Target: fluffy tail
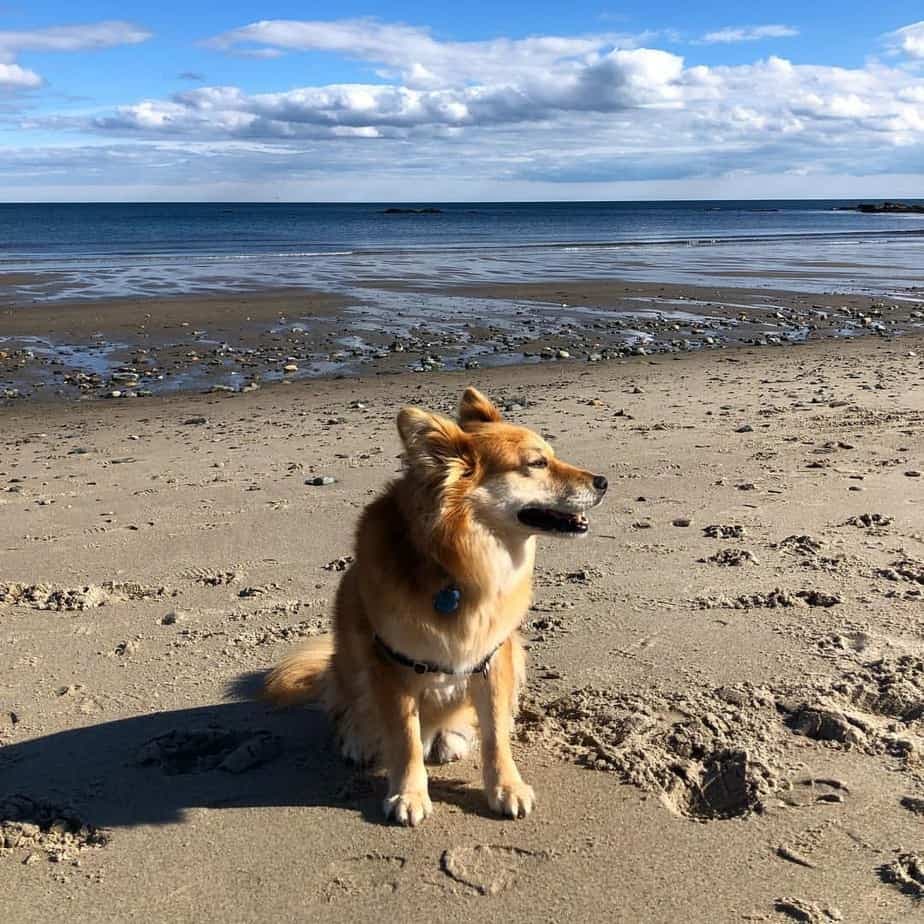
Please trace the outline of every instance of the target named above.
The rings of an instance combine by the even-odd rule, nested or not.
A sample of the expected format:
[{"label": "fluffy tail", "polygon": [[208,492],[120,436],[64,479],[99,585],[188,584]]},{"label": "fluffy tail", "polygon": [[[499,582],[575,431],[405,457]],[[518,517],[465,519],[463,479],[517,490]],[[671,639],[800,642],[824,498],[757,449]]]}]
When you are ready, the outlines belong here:
[{"label": "fluffy tail", "polygon": [[320,698],[322,680],[328,669],[333,655],[334,648],[333,635],[324,635],[313,639],[287,657],[267,675],[263,688],[263,698],[279,706],[301,703]]}]

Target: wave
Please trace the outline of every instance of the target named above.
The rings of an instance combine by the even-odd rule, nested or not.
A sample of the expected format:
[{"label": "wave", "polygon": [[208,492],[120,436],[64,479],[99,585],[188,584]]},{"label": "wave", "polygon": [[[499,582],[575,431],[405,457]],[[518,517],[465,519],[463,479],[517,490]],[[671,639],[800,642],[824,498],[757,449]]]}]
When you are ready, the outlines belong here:
[{"label": "wave", "polygon": [[65,269],[89,263],[99,264],[106,262],[126,263],[155,260],[165,263],[244,263],[349,257],[420,256],[439,254],[456,255],[470,253],[484,255],[553,250],[574,253],[585,251],[644,249],[662,247],[716,247],[740,245],[765,245],[800,242],[853,242],[898,240],[913,240],[924,238],[924,228],[879,230],[769,233],[715,236],[660,237],[605,240],[559,240],[551,241],[432,244],[360,247],[346,250],[258,250],[243,252],[213,250],[200,253],[176,250],[119,251],[89,250],[79,253],[41,253],[31,249],[0,254],[0,268],[9,271],[14,267],[22,269],[39,264],[48,271],[56,266]]}]

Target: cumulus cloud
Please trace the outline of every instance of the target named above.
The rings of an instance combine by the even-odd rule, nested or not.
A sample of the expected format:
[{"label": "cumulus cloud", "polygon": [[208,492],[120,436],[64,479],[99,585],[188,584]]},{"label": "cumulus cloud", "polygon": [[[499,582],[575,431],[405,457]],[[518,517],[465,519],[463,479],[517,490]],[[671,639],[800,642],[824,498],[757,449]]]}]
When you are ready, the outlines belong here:
[{"label": "cumulus cloud", "polygon": [[791,37],[799,35],[799,30],[791,26],[776,24],[741,27],[728,27],[705,34],[700,41],[708,44],[721,43],[733,43],[762,40],[766,39]]},{"label": "cumulus cloud", "polygon": [[888,45],[893,52],[902,54],[915,59],[924,59],[924,19],[889,33],[885,37]]},{"label": "cumulus cloud", "polygon": [[505,82],[425,89],[398,84],[345,84],[301,88],[283,92],[249,95],[235,87],[207,87],[176,94],[168,99],[143,101],[94,120],[99,129],[153,131],[168,133],[215,133],[237,137],[293,137],[326,131],[341,136],[344,129],[359,130],[368,137],[420,128],[440,129],[510,124],[540,120],[565,111],[614,112],[634,108],[678,105],[682,98],[683,58],[658,49],[616,49],[604,54],[591,56],[575,67],[567,60],[561,68],[538,72],[530,66],[522,73],[508,68]]},{"label": "cumulus cloud", "polygon": [[0,61],[0,88],[6,87],[17,89],[24,88],[29,89],[41,86],[42,80],[40,76],[33,71],[24,68],[14,63],[5,64]]},{"label": "cumulus cloud", "polygon": [[143,42],[151,36],[150,32],[132,23],[121,21],[105,21],[96,23],[53,27],[23,31],[0,30],[0,88],[29,89],[41,86],[42,78],[33,71],[24,68],[16,63],[16,58],[23,52],[71,52],[93,50]]}]

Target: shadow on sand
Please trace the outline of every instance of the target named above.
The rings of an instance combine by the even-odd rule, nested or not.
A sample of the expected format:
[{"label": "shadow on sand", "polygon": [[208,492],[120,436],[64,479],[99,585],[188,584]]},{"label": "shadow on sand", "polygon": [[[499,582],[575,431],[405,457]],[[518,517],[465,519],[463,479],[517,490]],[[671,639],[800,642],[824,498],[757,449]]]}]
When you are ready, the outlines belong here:
[{"label": "shadow on sand", "polygon": [[[57,813],[99,828],[165,824],[181,821],[189,808],[325,806],[359,813],[369,823],[382,824],[381,801],[386,787],[383,779],[346,764],[337,754],[328,720],[320,711],[311,708],[271,709],[256,702],[236,701],[201,707],[147,714],[79,728],[0,746],[0,816],[40,824]],[[455,803],[471,814],[486,815],[483,795],[464,780],[432,780],[431,791],[434,800]],[[246,684],[237,682],[235,692],[245,692]]]}]

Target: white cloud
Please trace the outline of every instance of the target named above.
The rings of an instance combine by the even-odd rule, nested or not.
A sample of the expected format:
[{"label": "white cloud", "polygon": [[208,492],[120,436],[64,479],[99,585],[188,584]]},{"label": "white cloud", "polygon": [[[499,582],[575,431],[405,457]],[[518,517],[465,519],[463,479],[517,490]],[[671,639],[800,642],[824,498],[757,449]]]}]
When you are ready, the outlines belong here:
[{"label": "white cloud", "polygon": [[15,63],[5,64],[0,61],[0,88],[6,87],[16,89],[24,88],[29,89],[41,86],[42,80],[40,76],[33,71],[23,68]]},{"label": "white cloud", "polygon": [[893,53],[899,53],[915,59],[924,59],[924,19],[889,33],[885,37],[886,41]]},{"label": "white cloud", "polygon": [[776,24],[742,27],[728,27],[705,34],[700,41],[707,44],[720,43],[732,43],[762,40],[766,39],[791,37],[799,35],[799,30],[791,26]]},{"label": "white cloud", "polygon": [[[377,69],[381,82],[343,83],[255,93],[238,86],[201,86],[164,98],[135,101],[103,113],[34,117],[22,129],[94,133],[112,154],[104,169],[147,178],[173,169],[175,183],[204,184],[212,174],[245,182],[318,184],[366,175],[390,190],[401,184],[413,191],[452,181],[461,189],[524,188],[532,183],[593,190],[615,182],[718,182],[719,177],[920,174],[924,163],[924,74],[905,66],[888,67],[872,59],[860,68],[796,63],[774,56],[737,66],[707,66],[655,47],[637,47],[612,35],[445,42],[418,28],[347,19],[336,23],[257,23],[218,37],[212,43],[228,52],[324,50],[364,60]],[[37,169],[60,169],[53,158]],[[22,159],[6,171],[26,170]]]},{"label": "white cloud", "polygon": [[174,95],[166,100],[148,100],[118,109],[115,113],[96,119],[95,127],[112,130],[157,130],[167,133],[217,134],[244,137],[292,137],[342,132],[333,129],[382,129],[391,133],[423,128],[507,125],[553,117],[562,111],[615,112],[632,108],[679,105],[682,95],[683,58],[657,49],[617,49],[589,57],[578,67],[568,59],[539,73],[533,66],[519,72],[509,67],[503,83],[484,83],[432,89],[422,89],[399,84],[349,84],[308,87],[277,93],[249,95],[235,87],[206,87]]},{"label": "white cloud", "polygon": [[585,36],[537,36],[521,39],[498,38],[486,41],[454,42],[435,39],[429,30],[409,25],[384,23],[374,19],[346,19],[330,21],[269,20],[257,22],[219,35],[205,42],[211,47],[238,54],[272,57],[288,52],[318,51],[336,53],[352,59],[384,66],[383,75],[400,78],[407,87],[432,89],[474,82],[500,81],[508,70],[540,74],[549,66],[560,66],[570,59],[576,67],[585,56],[598,54],[603,50],[635,46],[641,37],[616,34]]},{"label": "white cloud", "polygon": [[16,63],[16,58],[23,52],[70,52],[102,49],[125,44],[136,44],[149,38],[151,33],[132,23],[120,21],[104,21],[97,23],[54,27],[25,31],[0,30],[0,88],[26,89],[40,87],[43,79],[33,71],[25,69]]}]

